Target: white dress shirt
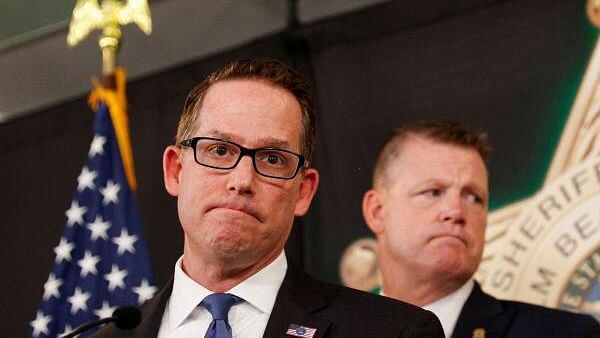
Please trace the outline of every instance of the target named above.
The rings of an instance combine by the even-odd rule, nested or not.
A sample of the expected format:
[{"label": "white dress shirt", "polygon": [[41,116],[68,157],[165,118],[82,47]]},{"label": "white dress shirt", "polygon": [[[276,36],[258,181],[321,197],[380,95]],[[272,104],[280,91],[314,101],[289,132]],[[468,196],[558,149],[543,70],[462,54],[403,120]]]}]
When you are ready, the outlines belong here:
[{"label": "white dress shirt", "polygon": [[445,337],[447,338],[451,337],[453,331],[456,325],[460,313],[474,286],[474,282],[470,278],[463,286],[452,293],[432,303],[423,306],[423,308],[432,312],[436,315],[441,322]]},{"label": "white dress shirt", "polygon": [[[262,337],[275,302],[276,296],[285,276],[287,268],[287,262],[284,251],[266,267],[227,292],[242,298],[245,301],[234,305],[230,309],[228,318],[232,331],[233,337],[256,338]],[[213,293],[190,278],[181,268],[183,256],[178,259],[175,265],[173,291],[167,303],[158,334],[158,338],[203,337],[212,321],[212,316],[208,310],[199,304],[207,296]]]}]

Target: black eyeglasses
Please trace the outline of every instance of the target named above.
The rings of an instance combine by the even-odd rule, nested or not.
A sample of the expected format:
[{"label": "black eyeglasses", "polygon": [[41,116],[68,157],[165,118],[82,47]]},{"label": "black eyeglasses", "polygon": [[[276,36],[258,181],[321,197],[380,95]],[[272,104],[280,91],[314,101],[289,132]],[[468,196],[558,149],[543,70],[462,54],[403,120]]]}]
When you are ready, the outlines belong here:
[{"label": "black eyeglasses", "polygon": [[243,156],[247,155],[252,158],[254,168],[257,173],[263,176],[281,179],[292,179],[304,165],[306,161],[304,156],[286,150],[274,148],[265,148],[249,149],[230,141],[207,137],[195,137],[180,142],[179,146],[187,146],[194,149],[194,158],[197,163],[203,166],[219,169],[231,169],[235,168]]}]

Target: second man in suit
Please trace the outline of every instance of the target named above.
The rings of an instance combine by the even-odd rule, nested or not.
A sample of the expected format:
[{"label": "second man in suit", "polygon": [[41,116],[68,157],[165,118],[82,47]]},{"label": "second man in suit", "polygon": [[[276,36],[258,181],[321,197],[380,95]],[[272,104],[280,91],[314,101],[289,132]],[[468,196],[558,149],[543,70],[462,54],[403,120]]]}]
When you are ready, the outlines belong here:
[{"label": "second man in suit", "polygon": [[363,216],[377,238],[377,254],[382,277],[382,291],[387,296],[417,305],[434,312],[441,320],[446,337],[484,338],[507,337],[598,337],[600,331],[597,322],[591,317],[523,303],[498,300],[484,293],[472,278],[481,261],[488,210],[488,173],[485,162],[489,147],[485,132],[452,122],[419,122],[405,125],[396,131],[381,150],[373,176],[373,188],[366,193],[363,200]]}]

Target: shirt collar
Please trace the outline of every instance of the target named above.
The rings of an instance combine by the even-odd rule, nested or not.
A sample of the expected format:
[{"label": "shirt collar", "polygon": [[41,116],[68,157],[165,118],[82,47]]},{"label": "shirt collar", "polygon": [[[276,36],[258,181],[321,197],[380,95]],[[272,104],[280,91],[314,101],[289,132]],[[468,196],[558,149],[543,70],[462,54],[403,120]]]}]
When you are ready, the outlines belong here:
[{"label": "shirt collar", "polygon": [[423,306],[423,308],[432,312],[438,317],[442,325],[446,338],[451,336],[463,306],[470,294],[474,286],[474,281],[470,279],[461,287],[452,293],[427,305]]},{"label": "shirt collar", "polygon": [[232,288],[228,292],[240,297],[250,304],[269,316],[274,306],[275,300],[286,273],[287,267],[287,261],[283,249],[279,256],[272,262],[264,268],[241,283]]},{"label": "shirt collar", "polygon": [[[258,272],[234,287],[227,292],[242,298],[248,303],[270,316],[279,289],[284,279],[287,268],[287,261],[283,249],[280,254],[274,261]],[[168,305],[169,321],[169,327],[174,328],[179,326],[191,313],[205,297],[213,293],[213,292],[199,284],[189,277],[182,269],[182,265],[183,255],[177,261],[175,265],[173,288]]]}]

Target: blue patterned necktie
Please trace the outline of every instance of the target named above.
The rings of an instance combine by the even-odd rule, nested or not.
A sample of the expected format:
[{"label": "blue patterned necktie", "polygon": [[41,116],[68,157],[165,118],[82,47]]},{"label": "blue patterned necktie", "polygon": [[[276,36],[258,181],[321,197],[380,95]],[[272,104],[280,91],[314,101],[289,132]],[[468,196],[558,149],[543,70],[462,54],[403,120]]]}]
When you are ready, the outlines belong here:
[{"label": "blue patterned necktie", "polygon": [[244,300],[232,294],[224,293],[214,293],[204,298],[200,304],[206,308],[212,315],[213,319],[205,335],[205,338],[232,338],[232,332],[228,320],[228,312],[233,305]]}]

